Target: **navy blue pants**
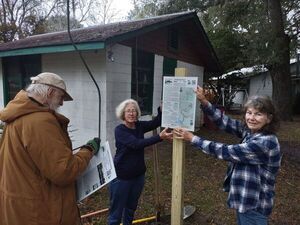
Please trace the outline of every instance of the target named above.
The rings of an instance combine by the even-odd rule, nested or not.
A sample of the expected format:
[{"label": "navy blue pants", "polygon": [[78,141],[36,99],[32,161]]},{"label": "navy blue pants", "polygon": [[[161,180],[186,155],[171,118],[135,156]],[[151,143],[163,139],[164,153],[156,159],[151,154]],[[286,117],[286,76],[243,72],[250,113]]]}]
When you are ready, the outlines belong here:
[{"label": "navy blue pants", "polygon": [[122,219],[123,225],[131,225],[133,220],[135,211],[137,207],[139,198],[142,192],[144,186],[145,180],[145,174],[130,180],[124,180],[117,178],[113,180],[110,184],[110,206],[108,222],[109,225],[120,225]]}]

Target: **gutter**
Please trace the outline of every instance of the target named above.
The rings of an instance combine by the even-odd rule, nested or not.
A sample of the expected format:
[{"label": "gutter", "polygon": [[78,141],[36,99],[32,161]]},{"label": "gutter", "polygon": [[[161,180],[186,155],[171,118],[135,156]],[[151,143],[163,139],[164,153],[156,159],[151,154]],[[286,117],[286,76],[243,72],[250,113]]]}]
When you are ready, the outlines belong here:
[{"label": "gutter", "polygon": [[[75,51],[74,47],[71,43],[67,45],[60,45],[50,46],[40,47],[28,48],[12,50],[4,51],[0,52],[0,57],[16,56],[40,54],[51,53],[68,52]],[[95,50],[104,49],[105,47],[105,43],[103,42],[94,42],[92,43],[82,43],[76,44],[77,48],[82,51],[85,50]]]}]

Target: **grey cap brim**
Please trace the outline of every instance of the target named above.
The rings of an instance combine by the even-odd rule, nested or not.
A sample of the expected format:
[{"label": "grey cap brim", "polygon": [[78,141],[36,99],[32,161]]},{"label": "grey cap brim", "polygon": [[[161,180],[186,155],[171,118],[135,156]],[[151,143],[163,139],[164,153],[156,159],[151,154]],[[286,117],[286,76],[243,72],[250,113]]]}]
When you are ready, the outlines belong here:
[{"label": "grey cap brim", "polygon": [[68,93],[64,91],[65,95],[64,96],[64,101],[73,101],[73,99]]}]

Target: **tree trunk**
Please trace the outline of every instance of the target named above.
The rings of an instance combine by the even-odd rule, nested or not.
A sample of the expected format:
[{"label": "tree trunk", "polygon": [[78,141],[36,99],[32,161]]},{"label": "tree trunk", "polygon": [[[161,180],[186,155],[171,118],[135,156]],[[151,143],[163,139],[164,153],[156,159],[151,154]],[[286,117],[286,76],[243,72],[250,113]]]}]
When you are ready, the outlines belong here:
[{"label": "tree trunk", "polygon": [[268,3],[269,13],[271,24],[272,35],[274,38],[273,45],[274,55],[276,59],[270,66],[270,74],[272,78],[273,90],[273,98],[274,102],[277,107],[280,116],[282,120],[292,120],[292,87],[290,71],[290,56],[289,47],[290,41],[289,37],[285,34],[284,30],[283,21],[282,15],[281,4],[280,0],[269,0]]},{"label": "tree trunk", "polygon": [[272,93],[274,102],[278,110],[280,118],[285,121],[292,120],[292,95],[291,88],[292,88],[289,69],[289,66],[281,65],[277,65],[277,66],[270,70],[270,72],[272,79],[273,88]]}]

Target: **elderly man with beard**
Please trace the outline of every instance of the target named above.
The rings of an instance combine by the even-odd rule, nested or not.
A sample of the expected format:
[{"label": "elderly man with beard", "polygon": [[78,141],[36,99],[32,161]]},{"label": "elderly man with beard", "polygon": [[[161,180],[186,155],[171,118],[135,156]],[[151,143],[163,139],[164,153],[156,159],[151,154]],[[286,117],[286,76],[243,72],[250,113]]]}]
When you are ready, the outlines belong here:
[{"label": "elderly man with beard", "polygon": [[85,170],[92,156],[98,152],[99,148],[100,140],[95,138],[87,142],[76,154],[72,154],[72,148],[70,139],[68,135],[67,128],[69,121],[66,117],[56,112],[57,108],[63,105],[63,101],[68,101],[72,100],[71,96],[67,93],[65,83],[60,76],[55,74],[46,72],[31,78],[32,82],[25,91],[21,90],[16,96],[4,109],[0,111],[0,120],[5,122],[4,132],[0,144],[0,220],[1,225],[56,225],[60,224],[65,225],[80,225],[80,219],[79,211],[76,203],[75,182],[76,178]]}]

